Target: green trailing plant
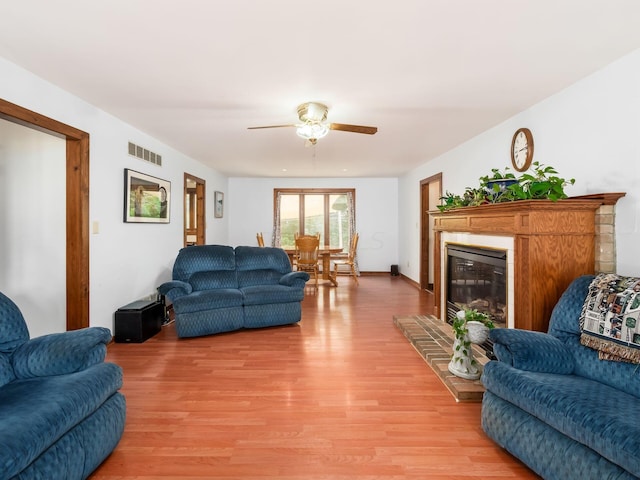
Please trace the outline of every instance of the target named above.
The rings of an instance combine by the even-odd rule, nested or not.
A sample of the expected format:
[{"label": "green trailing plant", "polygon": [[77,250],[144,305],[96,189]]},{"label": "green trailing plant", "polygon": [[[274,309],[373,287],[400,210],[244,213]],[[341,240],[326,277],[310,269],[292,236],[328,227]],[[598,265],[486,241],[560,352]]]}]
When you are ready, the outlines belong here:
[{"label": "green trailing plant", "polygon": [[575,179],[566,179],[559,176],[555,168],[537,162],[533,162],[531,171],[524,173],[518,177],[506,166],[503,170],[491,169],[491,174],[486,175],[479,178],[479,188],[467,187],[462,195],[458,195],[448,192],[441,198],[442,204],[437,207],[441,212],[462,207],[521,200],[546,199],[556,201],[567,197],[564,188],[575,183]]},{"label": "green trailing plant", "polygon": [[[452,326],[455,336],[458,341],[452,358],[456,361],[462,363],[464,357],[468,357],[470,352],[472,343],[469,339],[468,334],[469,332],[467,322],[470,321],[476,321],[483,324],[490,329],[496,328],[489,315],[476,309],[465,309],[457,313],[464,312],[464,315],[456,315],[453,321]],[[460,352],[464,356],[455,355],[456,352]],[[476,359],[472,359],[472,364],[476,363]]]},{"label": "green trailing plant", "polygon": [[491,175],[487,175],[480,177],[480,181],[481,187],[488,187],[489,182],[498,180],[509,179],[516,179],[515,173],[510,172],[510,167],[505,167],[504,171],[499,171],[501,170],[495,168],[491,169]]},{"label": "green trailing plant", "polygon": [[475,188],[467,187],[462,195],[458,195],[447,191],[445,195],[439,199],[444,203],[437,206],[442,211],[460,207],[481,205],[487,203],[486,192],[481,188]]},{"label": "green trailing plant", "polygon": [[575,183],[575,179],[572,178],[568,180],[558,176],[558,172],[552,166],[546,166],[537,162],[533,162],[533,174],[529,173],[525,173],[520,176],[517,184],[508,187],[515,200],[546,199],[556,201],[567,197],[564,188]]}]

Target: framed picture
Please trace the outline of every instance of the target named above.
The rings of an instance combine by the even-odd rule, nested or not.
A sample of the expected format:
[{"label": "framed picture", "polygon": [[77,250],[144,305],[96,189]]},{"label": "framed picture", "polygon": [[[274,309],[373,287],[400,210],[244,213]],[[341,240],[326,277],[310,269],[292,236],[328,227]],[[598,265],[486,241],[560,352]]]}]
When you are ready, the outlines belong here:
[{"label": "framed picture", "polygon": [[169,223],[170,219],[170,205],[171,193],[170,182],[129,169],[124,169],[124,222],[131,223]]},{"label": "framed picture", "polygon": [[219,191],[215,191],[214,194],[214,203],[215,207],[214,214],[215,218],[222,218],[223,216],[224,198],[224,193]]}]

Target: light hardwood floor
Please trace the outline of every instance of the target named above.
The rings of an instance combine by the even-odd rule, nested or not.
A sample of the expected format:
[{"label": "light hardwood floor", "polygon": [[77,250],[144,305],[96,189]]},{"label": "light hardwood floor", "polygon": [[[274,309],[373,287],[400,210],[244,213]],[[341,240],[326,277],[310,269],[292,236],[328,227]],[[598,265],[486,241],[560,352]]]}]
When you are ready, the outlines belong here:
[{"label": "light hardwood floor", "polygon": [[119,479],[277,479],[285,480],[400,479],[472,479],[538,478],[523,465],[488,439],[480,428],[480,404],[458,404],[393,323],[393,314],[432,313],[432,298],[397,276],[364,276],[357,288],[349,278],[342,279],[338,288],[321,286],[317,292],[307,287],[300,325],[234,332],[206,337],[178,340],[173,326],[164,327],[161,333],[142,344],[111,344],[106,359],[123,366],[128,413],[124,436],[115,451],[90,478],[94,480]]}]

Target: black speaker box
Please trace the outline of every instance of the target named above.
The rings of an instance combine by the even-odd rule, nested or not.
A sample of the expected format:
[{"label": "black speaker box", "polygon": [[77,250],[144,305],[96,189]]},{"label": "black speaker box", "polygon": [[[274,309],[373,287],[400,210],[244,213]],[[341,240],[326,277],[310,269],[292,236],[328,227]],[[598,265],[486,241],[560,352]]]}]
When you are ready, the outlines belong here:
[{"label": "black speaker box", "polygon": [[164,315],[164,305],[158,301],[147,301],[141,300],[129,304],[118,309],[115,313],[115,330],[114,341],[118,343],[141,343],[155,335],[160,331]]},{"label": "black speaker box", "polygon": [[391,269],[390,272],[391,276],[399,276],[399,270],[398,265],[391,265]]}]

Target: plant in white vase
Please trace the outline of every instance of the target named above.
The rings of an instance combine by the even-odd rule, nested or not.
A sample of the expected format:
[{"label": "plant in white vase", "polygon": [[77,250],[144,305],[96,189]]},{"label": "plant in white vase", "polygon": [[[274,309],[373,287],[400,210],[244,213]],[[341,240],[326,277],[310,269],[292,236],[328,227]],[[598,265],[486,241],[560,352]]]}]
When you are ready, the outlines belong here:
[{"label": "plant in white vase", "polygon": [[474,380],[480,378],[480,371],[477,366],[471,346],[473,343],[480,344],[487,340],[490,329],[495,327],[488,314],[480,312],[475,309],[467,309],[458,311],[453,322],[454,337],[453,352],[452,357],[447,369],[453,374],[462,378]]}]

